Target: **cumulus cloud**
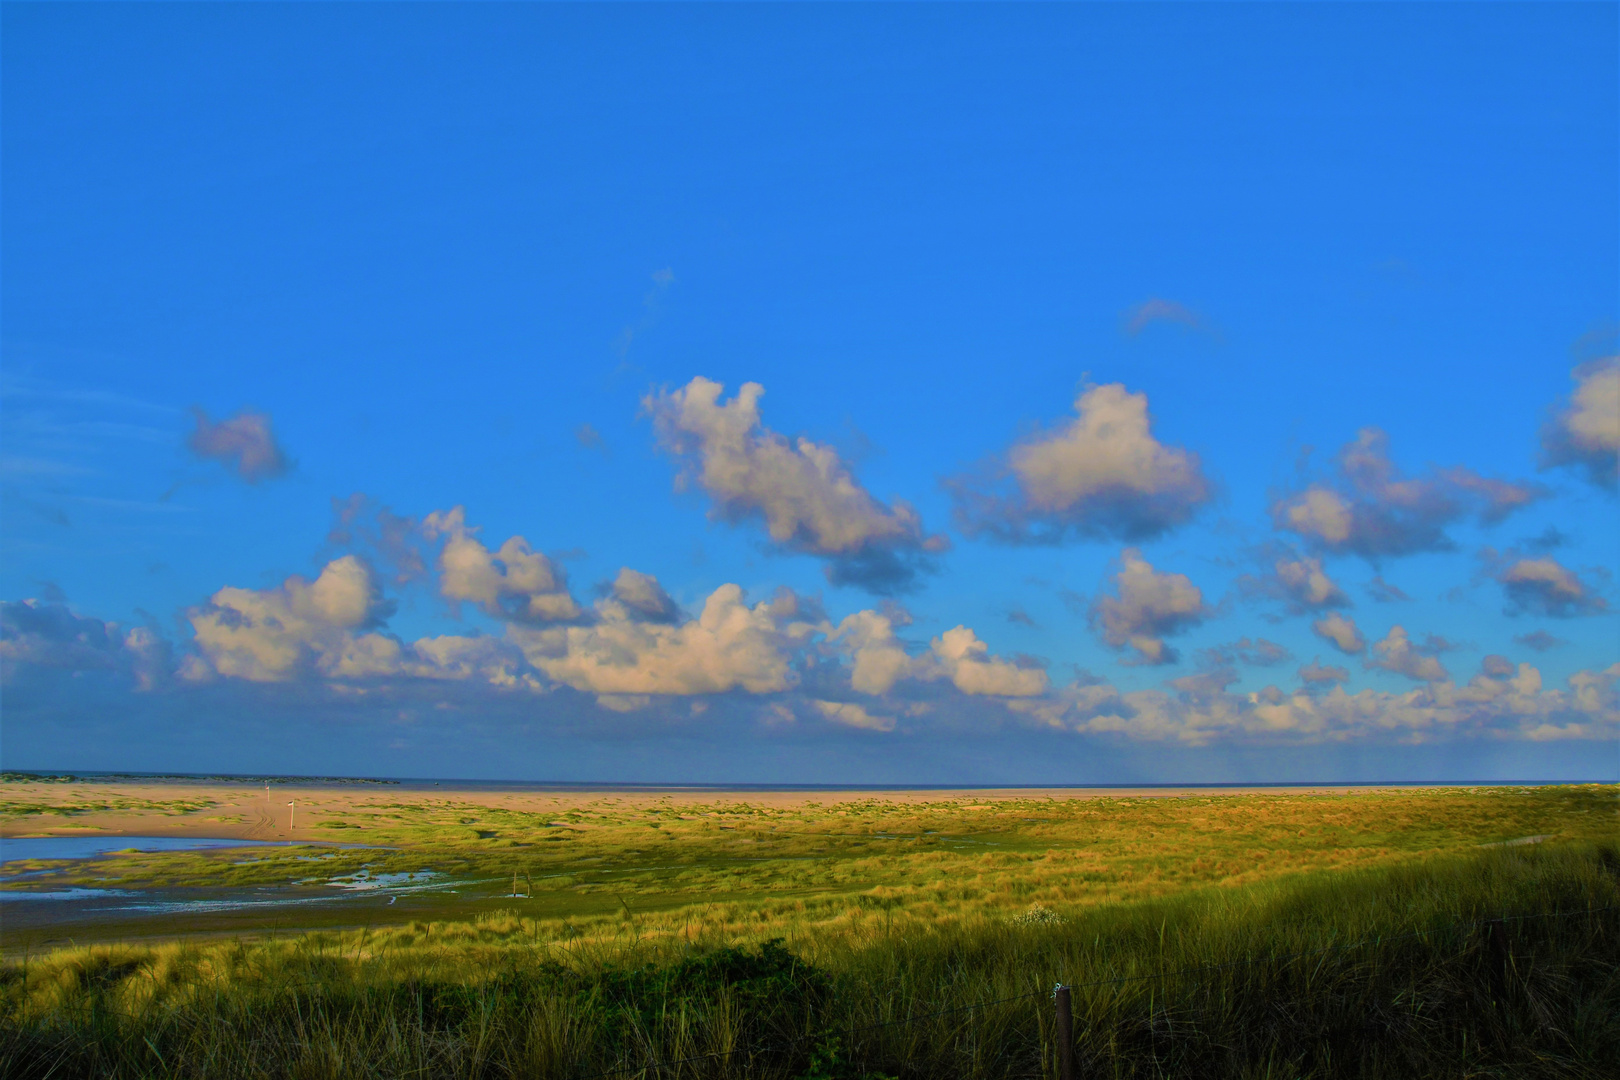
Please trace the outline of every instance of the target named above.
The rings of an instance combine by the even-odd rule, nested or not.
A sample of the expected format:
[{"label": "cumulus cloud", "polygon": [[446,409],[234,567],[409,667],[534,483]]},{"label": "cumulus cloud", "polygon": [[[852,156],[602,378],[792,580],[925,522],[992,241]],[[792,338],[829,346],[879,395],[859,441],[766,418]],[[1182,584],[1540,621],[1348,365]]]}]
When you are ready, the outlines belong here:
[{"label": "cumulus cloud", "polygon": [[1555,617],[1566,617],[1600,613],[1608,610],[1608,603],[1576,574],[1549,555],[1503,562],[1495,571],[1495,578],[1501,584],[1508,599],[1508,613],[1515,614],[1526,613]]},{"label": "cumulus cloud", "polygon": [[1543,426],[1541,433],[1541,468],[1568,467],[1582,470],[1590,482],[1613,491],[1616,487],[1617,463],[1620,459],[1620,357],[1612,356],[1578,366],[1572,373],[1576,386],[1568,401],[1561,404]]},{"label": "cumulus cloud", "polygon": [[546,688],[510,641],[487,635],[468,635],[446,635],[420,638],[399,654],[396,667],[378,672],[378,674],[401,674],[413,677],[486,683],[500,689],[521,689],[538,692]]},{"label": "cumulus cloud", "polygon": [[612,583],[610,592],[611,596],[629,611],[651,621],[669,623],[676,621],[680,615],[679,607],[654,576],[624,566]]},{"label": "cumulus cloud", "polygon": [[949,680],[960,692],[971,696],[1026,697],[1044,693],[1050,685],[1046,672],[1036,665],[991,655],[987,646],[972,629],[960,625],[932,639],[929,651],[913,657],[897,637],[892,616],[867,609],[847,616],[828,637],[831,643],[850,658],[850,687],[856,691],[876,696],[888,695],[902,679]]},{"label": "cumulus cloud", "polygon": [[954,627],[933,639],[927,652],[913,657],[894,632],[894,618],[871,609],[848,615],[829,636],[829,643],[850,658],[849,683],[852,689],[875,696],[887,695],[904,677],[919,680],[946,680],[965,695],[999,698],[1025,698],[1046,692],[1052,683],[1038,662],[991,656],[989,647],[968,627]]},{"label": "cumulus cloud", "polygon": [[[697,620],[652,622],[610,594],[598,600],[590,621],[568,626],[507,624],[503,636],[449,635],[404,643],[376,627],[387,607],[362,559],[334,559],[313,582],[297,577],[263,590],[224,589],[191,614],[198,637],[184,668],[191,681],[212,679],[214,696],[233,680],[323,686],[333,703],[389,703],[457,700],[466,708],[494,707],[507,690],[549,695],[546,717],[645,711],[665,721],[742,708],[784,724],[812,712],[831,724],[887,731],[902,717],[935,717],[931,722],[984,722],[973,701],[995,701],[994,723],[1011,716],[1032,724],[1092,734],[1203,745],[1219,740],[1317,742],[1370,738],[1418,741],[1463,737],[1612,740],[1620,736],[1619,665],[1573,674],[1564,689],[1548,689],[1535,667],[1490,654],[1466,685],[1457,685],[1433,657],[1449,645],[1436,637],[1415,645],[1400,627],[1378,644],[1369,665],[1399,671],[1423,684],[1407,692],[1344,691],[1348,671],[1314,661],[1299,669],[1299,686],[1234,693],[1236,663],[1219,664],[1156,689],[1125,692],[1092,675],[1055,689],[1038,666],[994,656],[969,628],[957,626],[911,654],[895,637],[895,621],[883,612],[859,611],[833,628],[819,610],[786,591],[763,603],[748,604],[735,584],[715,590]],[[56,678],[61,686],[118,680],[167,693],[193,693],[160,677],[174,667],[165,641],[144,626],[127,631],[46,601],[0,605],[0,670],[9,689]],[[1226,650],[1235,658],[1261,644],[1237,642]],[[704,700],[736,691],[757,697]],[[826,659],[841,655],[852,663],[828,665]],[[142,669],[159,677],[143,685]]]},{"label": "cumulus cloud", "polygon": [[[391,611],[369,566],[356,556],[349,555],[330,561],[313,582],[295,574],[278,587],[262,590],[228,587],[218,590],[207,603],[188,612],[199,653],[211,672],[254,681],[286,681],[312,665],[327,674],[352,666],[372,667],[379,663],[379,653],[392,653],[399,646],[390,639],[357,633],[378,624]],[[192,666],[187,673],[193,677],[205,673]]]},{"label": "cumulus cloud", "polygon": [[374,681],[422,679],[483,682],[493,687],[539,691],[543,686],[517,650],[501,639],[483,635],[425,637],[407,645],[381,626],[395,605],[383,597],[376,572],[360,557],[348,555],[329,561],[314,582],[295,574],[281,585],[261,590],[227,587],[216,591],[208,602],[186,612],[194,633],[195,652],[183,659],[178,673],[188,681],[199,682],[221,677],[263,683],[303,681]]},{"label": "cumulus cloud", "polygon": [[1185,575],[1158,572],[1134,549],[1126,549],[1121,555],[1121,568],[1112,580],[1117,595],[1101,595],[1094,601],[1091,611],[1092,623],[1108,645],[1116,649],[1130,648],[1136,654],[1135,663],[1152,665],[1174,663],[1179,655],[1162,639],[1201,622],[1209,613],[1200,590]]},{"label": "cumulus cloud", "polygon": [[21,601],[0,603],[0,656],[5,662],[80,670],[112,667],[116,653],[121,646],[116,625],[76,615],[64,603],[27,599]]},{"label": "cumulus cloud", "polygon": [[1058,543],[1071,537],[1146,540],[1187,522],[1214,494],[1195,453],[1160,443],[1152,434],[1146,394],[1132,394],[1121,384],[1088,387],[1075,402],[1077,416],[1054,430],[1043,432],[1012,446],[1003,460],[989,463],[979,475],[957,477],[947,481],[956,501],[955,516],[964,532],[1012,543]]},{"label": "cumulus cloud", "polygon": [[453,604],[471,602],[495,618],[531,624],[565,621],[580,618],[585,613],[569,592],[565,572],[543,553],[535,552],[522,536],[513,536],[492,552],[474,536],[479,530],[466,524],[464,509],[459,507],[427,515],[422,524],[423,533],[431,539],[445,539],[438,560],[440,594]]},{"label": "cumulus cloud", "polygon": [[1011,708],[1034,723],[1056,729],[1199,746],[1225,739],[1319,743],[1383,737],[1412,742],[1479,736],[1533,740],[1568,739],[1612,739],[1620,736],[1620,662],[1602,670],[1579,672],[1569,678],[1567,690],[1545,690],[1539,671],[1522,663],[1507,677],[1496,664],[1460,687],[1446,678],[1400,694],[1368,689],[1350,695],[1340,684],[1344,669],[1310,665],[1311,678],[1292,691],[1270,686],[1247,695],[1219,690],[1220,675],[1172,689],[1122,692],[1105,683],[1074,684],[1040,699],[1012,703]]},{"label": "cumulus cloud", "polygon": [[894,729],[896,722],[894,717],[871,714],[863,705],[855,703],[813,700],[811,705],[825,718],[835,723],[854,728],[884,732],[888,732]]},{"label": "cumulus cloud", "polygon": [[852,659],[851,684],[856,691],[877,696],[886,695],[899,680],[910,675],[912,670],[912,658],[895,634],[895,620],[889,615],[868,609],[844,617],[831,637]]},{"label": "cumulus cloud", "polygon": [[584,625],[538,629],[514,627],[508,631],[533,666],[555,680],[579,690],[600,694],[698,695],[724,693],[738,687],[755,694],[783,691],[796,682],[792,664],[797,647],[819,629],[816,623],[803,620],[797,596],[785,591],[771,600],[749,606],[739,585],[725,584],[709,595],[697,619],[679,623],[650,622],[640,612],[611,596],[597,602],[594,620]]},{"label": "cumulus cloud", "polygon": [[960,625],[933,639],[931,646],[933,656],[954,685],[964,694],[1015,697],[1025,697],[1041,694],[1049,688],[1049,681],[1045,671],[1037,667],[1024,666],[989,654],[988,647],[971,629]]},{"label": "cumulus cloud", "polygon": [[1234,667],[1215,667],[1201,672],[1168,680],[1166,685],[1181,694],[1193,697],[1208,697],[1223,693],[1227,687],[1239,681],[1240,676]]},{"label": "cumulus cloud", "polygon": [[829,559],[828,574],[836,584],[855,584],[875,592],[894,592],[911,586],[928,553],[942,551],[948,544],[942,536],[925,536],[918,513],[902,500],[886,506],[863,488],[834,449],[801,437],[793,441],[763,426],[758,403],[765,390],[759,383],[745,383],[729,402],[720,402],[723,385],[699,376],[680,389],[649,394],[641,404],[652,418],[662,448],[682,461],[677,487],[695,485],[711,497],[714,516],[733,522],[761,518],[772,541],[780,547]]},{"label": "cumulus cloud", "polygon": [[150,628],[139,626],[124,630],[116,623],[78,615],[62,602],[29,599],[13,602],[0,602],[0,675],[8,681],[21,669],[31,667],[55,669],[73,672],[104,671],[120,673],[130,678],[137,689],[149,690],[167,679],[173,666],[170,644]]},{"label": "cumulus cloud", "polygon": [[1320,557],[1300,554],[1283,545],[1267,544],[1253,553],[1266,568],[1261,574],[1241,574],[1235,582],[1240,593],[1249,598],[1279,600],[1290,614],[1301,614],[1351,606],[1352,602],[1345,592],[1328,574]]},{"label": "cumulus cloud", "polygon": [[1437,654],[1452,647],[1443,639],[1430,635],[1423,644],[1414,644],[1403,627],[1396,625],[1391,628],[1386,637],[1372,645],[1372,654],[1363,664],[1369,669],[1380,669],[1400,674],[1417,681],[1438,682],[1449,679],[1450,675],[1437,658]]},{"label": "cumulus cloud", "polygon": [[1366,642],[1353,620],[1334,611],[1312,624],[1313,632],[1329,642],[1342,652],[1352,655],[1361,654],[1366,649]]},{"label": "cumulus cloud", "polygon": [[1318,657],[1309,664],[1301,667],[1298,672],[1301,682],[1308,686],[1347,683],[1351,675],[1347,668],[1341,666],[1321,664]]},{"label": "cumulus cloud", "polygon": [[1298,559],[1278,559],[1274,565],[1277,582],[1295,610],[1312,611],[1349,605],[1349,599],[1343,591],[1326,573],[1319,558],[1306,556]]},{"label": "cumulus cloud", "polygon": [[284,475],[292,463],[276,441],[269,416],[261,413],[244,411],[215,423],[202,408],[193,408],[195,426],[188,438],[188,446],[195,455],[202,459],[219,461],[249,484]]},{"label": "cumulus cloud", "polygon": [[1423,476],[1407,477],[1389,460],[1387,434],[1375,428],[1366,428],[1338,454],[1332,477],[1277,499],[1270,510],[1276,527],[1293,532],[1324,550],[1359,554],[1370,559],[1454,548],[1446,529],[1470,516],[1491,525],[1546,493],[1540,486],[1485,477],[1463,467],[1431,469]]}]

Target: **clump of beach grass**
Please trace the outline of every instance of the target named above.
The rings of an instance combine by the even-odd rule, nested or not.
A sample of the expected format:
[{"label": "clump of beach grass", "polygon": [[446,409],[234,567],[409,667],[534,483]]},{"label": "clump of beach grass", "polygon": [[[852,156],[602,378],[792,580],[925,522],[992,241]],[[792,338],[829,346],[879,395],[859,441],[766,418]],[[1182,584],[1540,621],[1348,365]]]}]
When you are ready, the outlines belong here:
[{"label": "clump of beach grass", "polygon": [[687,937],[608,918],[563,934],[563,925],[499,911],[477,920],[273,939],[73,948],[0,969],[0,1074],[10,1077],[576,1077],[616,1070],[626,1077],[1053,1077],[1052,985],[1071,985],[1083,1075],[1118,1077],[1606,1077],[1620,1056],[1620,848],[1611,842],[1486,849],[1364,869],[1071,909],[1062,921],[971,913],[954,920],[852,924],[841,934],[777,911],[730,939]]}]

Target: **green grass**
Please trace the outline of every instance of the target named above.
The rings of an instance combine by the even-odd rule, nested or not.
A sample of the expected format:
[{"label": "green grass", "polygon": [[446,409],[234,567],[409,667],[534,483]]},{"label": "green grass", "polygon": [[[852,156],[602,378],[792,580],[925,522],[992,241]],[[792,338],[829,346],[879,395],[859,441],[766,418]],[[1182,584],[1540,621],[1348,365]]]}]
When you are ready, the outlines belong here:
[{"label": "green grass", "polygon": [[[814,924],[817,935],[863,934],[871,922],[947,923],[976,914],[1003,917],[1037,902],[1065,913],[1094,904],[1144,900],[1208,888],[1240,888],[1266,881],[1392,865],[1421,856],[1470,853],[1481,845],[1540,834],[1564,841],[1597,841],[1617,834],[1614,788],[1590,786],[1427,790],[1351,795],[1315,794],[1211,795],[1191,798],[1007,799],[981,803],[948,793],[911,803],[882,798],[787,807],[727,799],[688,802],[612,796],[536,809],[493,808],[453,796],[345,793],[342,814],[322,812],[314,794],[302,836],[378,847],[317,852],[308,847],[138,854],[67,864],[13,864],[45,873],[0,889],[99,886],[130,888],[315,887],[343,874],[436,872],[457,891],[404,897],[388,911],[367,911],[364,920],[472,918],[502,906],[534,920],[569,920],[582,928],[629,908],[650,932],[702,922],[714,940],[748,939],[764,920],[791,938],[795,925]],[[42,819],[41,809],[117,803],[127,815],[138,798],[101,796],[89,786],[59,788],[29,804],[0,806],[8,831]],[[80,939],[151,931],[112,924],[73,930]],[[193,798],[192,820],[202,832],[222,807]],[[143,812],[170,823],[178,805],[150,798]],[[43,934],[8,935],[7,953],[40,944]],[[355,915],[331,911],[299,918],[355,921]],[[523,897],[511,897],[514,874]]]},{"label": "green grass", "polygon": [[[586,926],[504,910],[476,919],[266,940],[75,948],[5,966],[0,977],[0,1074],[10,1077],[579,1077],[621,1064],[642,1077],[1039,1077],[1056,1075],[1049,990],[1057,980],[1074,985],[1078,1049],[1086,1077],[1613,1077],[1620,1058],[1620,850],[1611,840],[1435,853],[1357,869],[1327,869],[1055,909],[1062,921],[1018,922],[1006,907],[982,906],[945,918],[912,915],[895,898],[869,895],[863,918],[830,933],[824,922],[757,905],[751,930],[738,931],[743,911],[703,920],[647,919],[626,908]],[[1507,917],[1501,936],[1465,923]],[[712,1054],[653,1072],[642,1064]]]}]

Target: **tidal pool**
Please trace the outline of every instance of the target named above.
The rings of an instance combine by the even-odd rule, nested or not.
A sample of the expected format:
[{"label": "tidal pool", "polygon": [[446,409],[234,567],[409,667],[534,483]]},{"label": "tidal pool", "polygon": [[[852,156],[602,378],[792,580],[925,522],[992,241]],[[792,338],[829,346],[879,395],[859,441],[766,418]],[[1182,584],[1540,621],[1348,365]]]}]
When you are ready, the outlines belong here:
[{"label": "tidal pool", "polygon": [[155,852],[263,846],[284,842],[218,838],[115,836],[0,838],[0,864],[11,861],[34,860],[83,859],[121,851]]}]

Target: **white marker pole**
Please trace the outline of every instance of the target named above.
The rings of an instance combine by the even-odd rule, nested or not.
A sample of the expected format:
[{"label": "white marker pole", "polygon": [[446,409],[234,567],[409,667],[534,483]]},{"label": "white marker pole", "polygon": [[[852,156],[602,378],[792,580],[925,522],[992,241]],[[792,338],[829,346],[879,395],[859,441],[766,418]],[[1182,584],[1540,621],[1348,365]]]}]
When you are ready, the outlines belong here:
[{"label": "white marker pole", "polygon": [[295,806],[295,801],[291,801],[287,804],[290,808],[289,819],[289,836],[291,836],[294,828],[295,816],[296,811]]}]

